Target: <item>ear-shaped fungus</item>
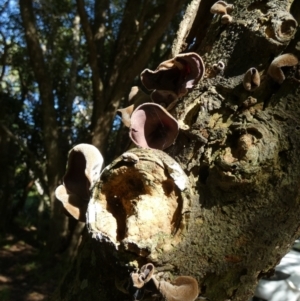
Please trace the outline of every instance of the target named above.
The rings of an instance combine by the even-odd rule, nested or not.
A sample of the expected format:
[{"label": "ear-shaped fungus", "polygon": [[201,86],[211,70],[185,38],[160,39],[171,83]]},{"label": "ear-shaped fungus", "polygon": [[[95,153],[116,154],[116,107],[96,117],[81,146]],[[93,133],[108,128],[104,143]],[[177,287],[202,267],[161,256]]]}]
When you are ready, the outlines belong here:
[{"label": "ear-shaped fungus", "polygon": [[222,72],[224,70],[225,66],[224,62],[222,61],[218,61],[218,62],[217,64],[213,64],[213,70],[218,73],[218,72]]},{"label": "ear-shaped fungus", "polygon": [[141,80],[144,86],[149,90],[159,90],[170,91],[179,97],[186,95],[188,91],[187,89],[193,88],[204,75],[205,69],[203,62],[201,58],[198,54],[191,52],[191,53],[178,54],[175,58],[166,61],[162,63],[157,67],[155,71],[150,70],[146,68],[141,74]]},{"label": "ear-shaped fungus", "polygon": [[134,105],[131,105],[125,108],[119,109],[117,111],[117,115],[120,116],[123,123],[126,127],[130,127],[130,122],[131,115],[134,109]]},{"label": "ear-shaped fungus", "polygon": [[162,150],[170,146],[175,140],[178,134],[179,128],[178,124],[176,120],[173,116],[168,113],[163,107],[157,104],[153,103],[145,103],[136,108],[136,110],[132,113],[131,118],[130,137],[135,144],[142,147],[147,148],[159,149]]},{"label": "ear-shaped fungus", "polygon": [[188,276],[178,276],[172,284],[163,280],[162,281],[158,281],[155,277],[152,277],[154,283],[156,287],[163,296],[164,300],[171,301],[193,301],[198,297],[199,293],[198,283],[196,279],[192,277]]},{"label": "ear-shaped fungus", "polygon": [[259,73],[257,69],[252,67],[253,68],[248,69],[244,76],[243,83],[244,88],[248,91],[252,91],[259,87],[260,83],[260,77]]},{"label": "ear-shaped fungus", "polygon": [[154,102],[159,104],[164,107],[168,110],[170,110],[173,108],[173,104],[175,105],[177,101],[177,96],[174,92],[165,90],[154,90],[151,94],[151,98]]},{"label": "ear-shaped fungus", "polygon": [[69,153],[66,173],[63,179],[64,185],[60,185],[55,192],[57,199],[61,201],[64,207],[70,215],[79,220],[85,222],[85,215],[90,195],[90,189],[99,177],[103,162],[103,157],[97,148],[92,145],[86,144],[79,144],[72,149]]},{"label": "ear-shaped fungus", "polygon": [[213,14],[217,14],[222,15],[229,14],[233,11],[234,7],[235,6],[231,4],[227,4],[225,1],[221,1],[221,0],[213,4],[210,10],[211,13]]},{"label": "ear-shaped fungus", "polygon": [[294,66],[298,64],[298,58],[294,55],[290,53],[286,53],[279,56],[274,59],[270,65],[268,69],[268,73],[274,81],[275,81],[280,84],[285,80],[285,76],[281,68],[282,67],[290,66]]},{"label": "ear-shaped fungus", "polygon": [[149,263],[145,265],[144,265],[139,272],[132,272],[130,275],[130,280],[128,290],[129,294],[133,297],[134,300],[142,300],[143,297],[145,292],[145,284],[147,284],[151,279],[154,272],[154,265],[150,263]]},{"label": "ear-shaped fungus", "polygon": [[229,14],[224,14],[221,18],[221,23],[223,24],[227,24],[231,23],[233,19],[232,16],[228,15]]},{"label": "ear-shaped fungus", "polygon": [[214,14],[218,14],[222,15],[227,13],[227,3],[224,1],[217,1],[217,2],[213,4],[210,10],[211,13]]},{"label": "ear-shaped fungus", "polygon": [[149,102],[149,95],[148,95],[142,91],[139,87],[135,86],[133,86],[128,96],[129,103],[133,103],[131,105],[125,108],[119,109],[117,111],[117,115],[120,116],[122,121],[126,127],[130,127],[130,118],[132,113],[136,107],[143,103],[148,102]]}]

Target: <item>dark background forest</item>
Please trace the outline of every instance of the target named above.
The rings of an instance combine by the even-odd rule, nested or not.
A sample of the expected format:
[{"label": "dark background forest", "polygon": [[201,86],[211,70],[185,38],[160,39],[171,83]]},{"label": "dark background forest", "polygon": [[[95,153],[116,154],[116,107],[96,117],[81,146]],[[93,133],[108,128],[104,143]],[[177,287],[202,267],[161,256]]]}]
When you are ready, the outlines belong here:
[{"label": "dark background forest", "polygon": [[171,46],[188,1],[184,0],[139,0],[79,0],[75,1],[61,0],[19,0],[0,0],[0,190],[0,300],[43,300],[53,289],[61,278],[65,265],[74,258],[83,224],[70,219],[63,212],[61,204],[55,199],[54,190],[61,181],[65,170],[68,151],[78,143],[92,143],[100,149],[107,163],[121,153],[128,144],[128,133],[124,131],[119,118],[115,114],[117,109],[127,105],[130,87],[139,83],[139,73],[147,67],[153,68],[170,56]]}]

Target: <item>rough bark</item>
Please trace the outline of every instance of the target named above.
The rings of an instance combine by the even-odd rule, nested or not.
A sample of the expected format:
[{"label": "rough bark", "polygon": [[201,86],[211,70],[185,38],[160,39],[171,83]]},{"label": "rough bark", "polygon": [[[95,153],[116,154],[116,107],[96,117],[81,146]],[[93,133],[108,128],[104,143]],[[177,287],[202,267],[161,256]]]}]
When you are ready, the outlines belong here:
[{"label": "rough bark", "polygon": [[[131,298],[124,291],[131,272],[148,262],[152,262],[162,277],[171,279],[181,275],[194,276],[198,281],[201,295],[213,301],[245,301],[250,297],[258,280],[270,272],[300,234],[300,198],[299,194],[300,168],[300,143],[298,132],[300,128],[300,106],[299,65],[287,68],[286,77],[282,84],[277,83],[266,73],[271,61],[283,52],[291,52],[299,57],[300,31],[279,18],[281,12],[293,12],[296,5],[290,1],[252,2],[248,0],[234,1],[233,23],[225,25],[221,24],[219,15],[214,17],[199,48],[206,65],[206,76],[194,90],[178,104],[173,113],[179,121],[181,129],[177,142],[166,152],[178,162],[188,176],[189,185],[179,192],[173,170],[161,156],[161,152],[152,150],[129,150],[139,157],[139,162],[129,162],[121,157],[108,166],[93,190],[87,214],[89,232],[85,236],[78,256],[52,300],[127,300]],[[148,222],[134,223],[131,218],[144,216],[138,210],[156,212],[157,208],[142,207],[146,198],[151,207],[153,197],[162,199],[161,216],[153,213],[153,229]],[[254,91],[246,91],[243,86],[243,76],[250,67],[256,67],[261,75],[261,85]],[[168,210],[171,210],[164,226],[152,233]],[[226,66],[219,74],[213,66],[221,60]],[[142,300],[157,300],[150,293]],[[170,200],[165,207],[165,198]],[[174,202],[174,196],[177,201],[177,208]]]}]

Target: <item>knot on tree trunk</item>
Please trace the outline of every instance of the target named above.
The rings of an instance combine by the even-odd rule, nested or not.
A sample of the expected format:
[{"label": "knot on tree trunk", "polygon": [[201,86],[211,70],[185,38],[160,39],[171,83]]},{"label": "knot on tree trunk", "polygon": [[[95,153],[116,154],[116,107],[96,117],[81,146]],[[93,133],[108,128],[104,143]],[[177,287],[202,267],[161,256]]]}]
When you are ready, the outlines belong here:
[{"label": "knot on tree trunk", "polygon": [[93,189],[87,212],[87,222],[89,230],[95,238],[101,241],[106,241],[114,245],[117,249],[131,251],[139,256],[146,257],[153,261],[157,260],[160,253],[170,250],[181,241],[182,233],[186,226],[188,220],[191,203],[189,180],[177,162],[162,151],[145,149],[132,149],[117,159],[104,169],[99,180],[95,185]]}]

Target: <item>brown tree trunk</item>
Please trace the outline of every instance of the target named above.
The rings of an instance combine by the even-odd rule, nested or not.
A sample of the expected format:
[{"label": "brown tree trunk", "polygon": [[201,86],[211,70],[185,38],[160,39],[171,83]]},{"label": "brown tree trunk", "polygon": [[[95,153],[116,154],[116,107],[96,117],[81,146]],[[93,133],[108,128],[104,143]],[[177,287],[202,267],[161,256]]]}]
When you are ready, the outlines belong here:
[{"label": "brown tree trunk", "polygon": [[[52,300],[130,300],[130,296],[124,293],[131,286],[126,284],[131,272],[149,262],[154,263],[156,277],[172,278],[181,275],[196,277],[201,295],[212,301],[245,301],[251,296],[258,280],[275,266],[300,234],[300,199],[299,195],[300,169],[300,106],[299,65],[287,68],[285,80],[280,85],[266,72],[272,60],[283,52],[290,52],[299,57],[300,31],[296,29],[288,14],[293,14],[296,7],[296,2],[285,1],[255,2],[244,0],[234,2],[233,21],[229,24],[221,24],[220,16],[214,16],[201,41],[196,41],[197,51],[204,59],[206,66],[206,76],[194,90],[178,104],[172,113],[178,119],[181,129],[175,144],[166,151],[179,163],[188,177],[189,185],[171,159],[159,151],[138,149],[129,151],[139,158],[138,162],[129,162],[121,157],[108,167],[94,188],[87,215],[89,232],[85,235],[78,255]],[[247,91],[243,86],[244,73],[253,66],[261,74],[261,84],[255,91]],[[221,60],[226,67],[219,72],[212,66]],[[155,300],[150,291],[143,300]],[[209,10],[208,1],[204,1],[199,5]],[[300,17],[295,10],[295,18]]]},{"label": "brown tree trunk", "polygon": [[60,240],[65,236],[66,218],[62,213],[60,205],[56,200],[54,193],[56,187],[63,176],[64,162],[64,150],[61,149],[60,136],[57,122],[57,118],[54,107],[54,99],[52,89],[52,80],[47,71],[47,64],[45,63],[43,53],[39,42],[31,0],[21,0],[19,3],[25,34],[29,56],[35,77],[38,83],[41,101],[42,113],[44,142],[47,161],[47,165],[46,169],[51,207],[51,224],[49,228],[48,245],[51,250],[56,251],[60,248]]}]

